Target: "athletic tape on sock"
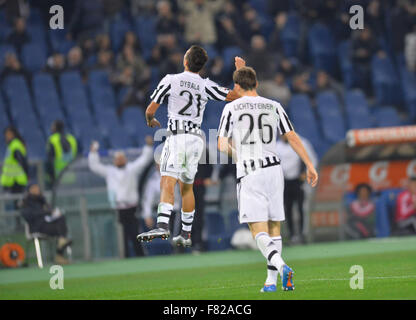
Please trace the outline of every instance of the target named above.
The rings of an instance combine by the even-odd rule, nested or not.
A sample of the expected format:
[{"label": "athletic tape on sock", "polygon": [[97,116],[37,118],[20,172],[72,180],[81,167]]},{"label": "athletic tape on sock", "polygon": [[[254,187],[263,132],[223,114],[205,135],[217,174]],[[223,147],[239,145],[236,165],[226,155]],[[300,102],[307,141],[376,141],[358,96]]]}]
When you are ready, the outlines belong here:
[{"label": "athletic tape on sock", "polygon": [[181,211],[182,229],[182,230],[187,232],[191,232],[192,228],[192,225],[194,217],[195,210],[191,212],[185,212]]},{"label": "athletic tape on sock", "polygon": [[163,203],[161,202],[158,207],[158,210],[157,223],[162,223],[169,224],[171,214],[173,209],[173,205],[169,203]]}]

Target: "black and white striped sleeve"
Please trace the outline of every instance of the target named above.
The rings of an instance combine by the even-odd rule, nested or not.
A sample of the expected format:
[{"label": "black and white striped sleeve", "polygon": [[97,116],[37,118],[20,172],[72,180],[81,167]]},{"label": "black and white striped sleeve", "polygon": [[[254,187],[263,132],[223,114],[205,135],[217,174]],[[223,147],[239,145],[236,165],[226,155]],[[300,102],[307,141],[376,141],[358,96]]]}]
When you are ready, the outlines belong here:
[{"label": "black and white striped sleeve", "polygon": [[220,119],[220,122],[218,132],[218,136],[220,137],[224,137],[231,138],[232,134],[233,127],[232,114],[231,109],[228,104],[227,104],[223,110],[222,115]]},{"label": "black and white striped sleeve", "polygon": [[279,131],[281,135],[283,135],[289,132],[294,130],[293,126],[287,115],[285,111],[281,105],[278,105],[276,111],[278,114],[279,121],[278,126]]},{"label": "black and white striped sleeve", "polygon": [[220,86],[216,83],[208,79],[206,79],[206,83],[205,90],[208,100],[210,100],[225,101],[230,89],[223,87]]},{"label": "black and white striped sleeve", "polygon": [[160,82],[157,87],[154,91],[151,96],[151,100],[159,104],[162,104],[165,98],[170,95],[171,85],[170,80],[170,76],[166,75]]}]

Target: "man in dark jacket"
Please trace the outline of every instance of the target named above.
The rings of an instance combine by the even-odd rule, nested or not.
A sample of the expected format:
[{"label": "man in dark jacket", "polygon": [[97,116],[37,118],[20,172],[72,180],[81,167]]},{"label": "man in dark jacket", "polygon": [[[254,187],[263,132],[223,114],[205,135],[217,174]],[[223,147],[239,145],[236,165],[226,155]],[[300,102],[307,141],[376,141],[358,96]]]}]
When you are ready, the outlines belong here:
[{"label": "man in dark jacket", "polygon": [[39,185],[35,183],[30,185],[27,193],[23,200],[21,208],[21,214],[28,224],[30,232],[33,233],[38,232],[53,237],[57,237],[58,242],[57,245],[57,250],[55,258],[55,262],[58,264],[67,264],[68,260],[64,256],[64,250],[73,242],[67,238],[67,227],[65,218],[58,209],[52,209],[41,192]]}]

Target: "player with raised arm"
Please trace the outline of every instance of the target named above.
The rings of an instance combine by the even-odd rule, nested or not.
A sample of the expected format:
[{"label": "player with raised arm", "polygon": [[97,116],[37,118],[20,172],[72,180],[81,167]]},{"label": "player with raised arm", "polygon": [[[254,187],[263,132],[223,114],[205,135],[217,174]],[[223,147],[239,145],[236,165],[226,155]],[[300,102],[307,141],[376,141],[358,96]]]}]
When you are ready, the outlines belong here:
[{"label": "player with raised arm", "polygon": [[[152,101],[147,108],[146,113],[147,124],[151,127],[160,127],[160,124],[155,117],[155,113],[164,100],[168,97],[168,122],[167,127],[168,135],[163,148],[160,162],[161,182],[161,188],[160,203],[158,207],[157,224],[156,229],[137,235],[138,241],[150,241],[156,238],[168,239],[171,235],[168,227],[174,202],[174,186],[179,182],[182,201],[181,217],[182,221],[182,230],[180,234],[172,239],[174,244],[187,247],[191,246],[191,231],[195,210],[195,201],[193,191],[193,183],[199,161],[205,148],[204,141],[201,136],[201,124],[205,107],[209,100],[232,101],[240,97],[235,91],[221,87],[211,80],[202,78],[199,73],[207,62],[208,58],[207,52],[200,46],[193,45],[186,52],[183,63],[185,71],[178,74],[168,74],[161,81],[151,96]],[[237,56],[235,62],[236,69],[244,67],[246,62]]]},{"label": "player with raised arm", "polygon": [[283,290],[294,290],[293,276],[294,272],[283,260],[281,256],[282,243],[280,233],[280,222],[285,219],[283,202],[284,180],[279,158],[277,152],[277,134],[284,135],[291,146],[304,162],[307,169],[307,180],[314,188],[318,180],[318,175],[300,139],[295,132],[291,123],[283,108],[278,102],[259,96],[256,91],[258,85],[255,71],[249,67],[244,67],[234,72],[233,78],[236,90],[242,97],[226,105],[221,118],[219,128],[218,146],[219,150],[233,157],[236,162],[237,170],[237,192],[240,223],[248,223],[250,229],[259,249],[267,260],[268,266],[268,276],[265,284],[261,291],[266,292],[276,291],[277,275],[280,274]]}]

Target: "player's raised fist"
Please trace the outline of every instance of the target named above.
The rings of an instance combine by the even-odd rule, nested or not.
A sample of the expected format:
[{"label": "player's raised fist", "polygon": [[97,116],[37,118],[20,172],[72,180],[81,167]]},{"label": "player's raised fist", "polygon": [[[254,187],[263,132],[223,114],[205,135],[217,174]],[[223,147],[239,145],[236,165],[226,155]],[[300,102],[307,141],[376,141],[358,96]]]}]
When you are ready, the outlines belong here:
[{"label": "player's raised fist", "polygon": [[145,143],[150,146],[154,145],[153,144],[153,140],[152,136],[149,136],[149,135],[145,137]]},{"label": "player's raised fist", "polygon": [[161,125],[159,121],[155,118],[152,119],[152,120],[147,123],[149,127],[155,128],[156,127],[161,127]]},{"label": "player's raised fist", "polygon": [[235,59],[235,64],[236,70],[240,70],[239,69],[246,66],[246,61],[240,57],[236,56]]}]

